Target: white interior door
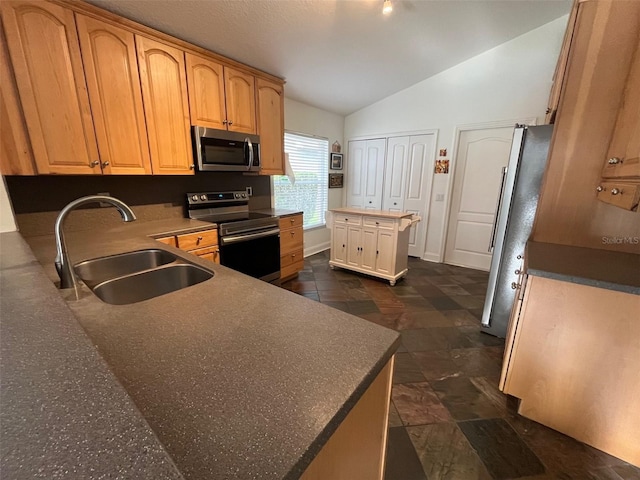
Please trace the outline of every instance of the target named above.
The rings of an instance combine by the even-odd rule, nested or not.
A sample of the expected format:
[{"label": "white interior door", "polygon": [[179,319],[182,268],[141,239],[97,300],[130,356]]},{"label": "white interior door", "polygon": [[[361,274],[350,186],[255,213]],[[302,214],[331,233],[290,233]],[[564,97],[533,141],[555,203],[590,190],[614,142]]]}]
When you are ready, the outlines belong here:
[{"label": "white interior door", "polygon": [[364,184],[363,180],[366,145],[367,141],[363,140],[358,141],[350,141],[348,147],[348,155],[346,160],[347,168],[347,206],[353,208],[364,208]]},{"label": "white interior door", "polygon": [[382,210],[382,195],[385,155],[386,139],[382,138],[383,139],[367,140],[366,145],[364,172],[364,209]]},{"label": "white interior door", "polygon": [[452,198],[445,252],[445,263],[483,270],[490,270],[491,254],[488,250],[502,179],[502,170],[508,163],[514,127],[499,128],[471,130],[463,131],[460,135],[457,150]]},{"label": "white interior door", "polygon": [[425,249],[427,225],[434,169],[435,137],[434,133],[426,135],[418,135],[409,137],[409,152],[406,171],[406,186],[403,206],[403,210],[421,216],[421,221],[411,227],[408,252],[410,256],[422,257]]},{"label": "white interior door", "polygon": [[409,136],[403,137],[393,137],[388,139],[385,166],[382,208],[384,211],[403,212],[406,186],[407,163],[409,152]]}]

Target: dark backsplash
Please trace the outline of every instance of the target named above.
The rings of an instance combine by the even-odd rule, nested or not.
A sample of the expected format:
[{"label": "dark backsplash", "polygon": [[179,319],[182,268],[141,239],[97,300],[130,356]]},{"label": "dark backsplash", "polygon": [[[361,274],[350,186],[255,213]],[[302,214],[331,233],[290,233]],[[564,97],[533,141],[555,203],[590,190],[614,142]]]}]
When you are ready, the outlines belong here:
[{"label": "dark backsplash", "polygon": [[19,214],[54,211],[60,211],[68,202],[83,196],[106,192],[132,206],[170,203],[176,206],[184,206],[187,192],[242,190],[252,186],[253,196],[250,200],[250,209],[262,209],[271,207],[271,185],[269,176],[252,176],[229,172],[212,173],[204,172],[189,176],[121,176],[117,175],[69,176],[44,175],[38,176],[9,176],[5,177],[15,213]]}]

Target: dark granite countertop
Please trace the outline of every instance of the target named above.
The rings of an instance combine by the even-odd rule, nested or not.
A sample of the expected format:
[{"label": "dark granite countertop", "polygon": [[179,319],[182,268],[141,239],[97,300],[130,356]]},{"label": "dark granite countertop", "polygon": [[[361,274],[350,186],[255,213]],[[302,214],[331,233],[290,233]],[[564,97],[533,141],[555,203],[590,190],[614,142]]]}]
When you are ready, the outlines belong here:
[{"label": "dark granite countertop", "polygon": [[[118,306],[103,303],[81,284],[79,298],[67,304],[182,473],[187,479],[294,479],[300,476],[400,344],[397,333],[221,266],[202,260],[148,238],[212,226],[185,218],[164,221],[123,223],[107,232],[78,232],[66,234],[73,263],[89,258],[150,247],[166,249],[216,273],[212,279],[185,289],[135,304]],[[57,278],[52,264],[56,248],[52,235],[27,239],[51,280]]]},{"label": "dark granite countertop", "polygon": [[629,253],[529,241],[527,244],[525,257],[527,274],[575,283],[640,295],[640,254]]},{"label": "dark granite countertop", "polygon": [[35,259],[19,233],[1,233],[0,238],[0,309],[0,348],[0,416],[2,428],[1,457],[2,478],[11,479],[104,478],[177,479],[183,478],[156,436],[85,334],[55,287]]}]

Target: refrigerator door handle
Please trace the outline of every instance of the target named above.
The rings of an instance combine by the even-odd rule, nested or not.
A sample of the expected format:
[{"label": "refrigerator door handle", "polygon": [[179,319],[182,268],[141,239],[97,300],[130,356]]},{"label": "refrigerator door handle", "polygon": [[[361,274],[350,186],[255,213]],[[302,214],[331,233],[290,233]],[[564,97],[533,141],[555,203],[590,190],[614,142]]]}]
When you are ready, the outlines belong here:
[{"label": "refrigerator door handle", "polygon": [[493,224],[491,237],[490,244],[488,250],[489,254],[493,251],[495,244],[496,235],[499,216],[502,204],[502,199],[504,191],[507,169],[507,167],[503,167],[502,170],[501,186],[495,215]]}]

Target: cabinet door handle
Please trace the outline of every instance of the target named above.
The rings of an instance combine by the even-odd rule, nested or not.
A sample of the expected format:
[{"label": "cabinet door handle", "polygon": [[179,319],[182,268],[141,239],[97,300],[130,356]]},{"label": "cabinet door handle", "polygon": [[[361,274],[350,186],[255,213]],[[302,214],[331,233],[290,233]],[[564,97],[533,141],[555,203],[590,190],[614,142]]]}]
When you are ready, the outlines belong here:
[{"label": "cabinet door handle", "polygon": [[347,246],[344,244],[342,244],[342,247],[344,248]]},{"label": "cabinet door handle", "polygon": [[195,168],[195,164],[191,164],[189,168],[191,169],[189,170],[194,170]]},{"label": "cabinet door handle", "polygon": [[101,165],[103,168],[109,166],[110,164],[110,162],[108,161],[106,161],[101,164]]},{"label": "cabinet door handle", "polygon": [[612,165],[616,165],[617,164],[623,163],[623,160],[617,157],[613,157],[608,160],[608,164]]},{"label": "cabinet door handle", "polygon": [[290,232],[291,236],[293,237],[295,234],[295,232]]},{"label": "cabinet door handle", "polygon": [[377,249],[376,254],[377,255],[379,255],[379,251]]},{"label": "cabinet door handle", "polygon": [[613,188],[611,191],[611,195],[615,195],[622,194],[622,190],[621,190],[617,188]]},{"label": "cabinet door handle", "polygon": [[228,123],[228,122],[225,118],[222,123],[225,125],[229,124]]},{"label": "cabinet door handle", "polygon": [[605,188],[603,186],[599,185],[596,189],[597,192],[601,192],[605,190]]},{"label": "cabinet door handle", "polygon": [[99,165],[101,163],[97,160],[95,160],[89,163],[90,168],[94,168],[94,167]]},{"label": "cabinet door handle", "polygon": [[294,224],[295,220],[296,219],[291,218],[293,219],[290,219],[291,224]]},{"label": "cabinet door handle", "polygon": [[229,120],[228,125],[232,125],[233,123],[234,122],[230,121]]}]

